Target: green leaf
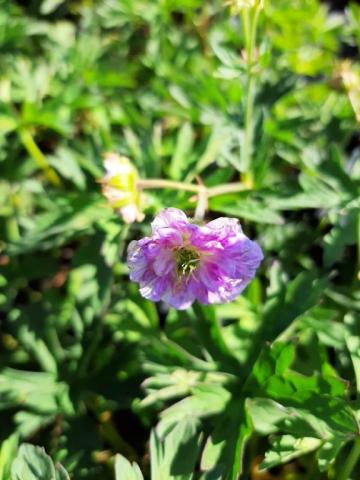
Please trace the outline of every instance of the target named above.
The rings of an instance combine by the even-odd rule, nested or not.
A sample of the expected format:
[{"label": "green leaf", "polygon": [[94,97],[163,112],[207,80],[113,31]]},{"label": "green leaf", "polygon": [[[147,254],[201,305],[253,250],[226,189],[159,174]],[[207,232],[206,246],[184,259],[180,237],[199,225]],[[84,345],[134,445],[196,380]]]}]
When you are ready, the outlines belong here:
[{"label": "green leaf", "polygon": [[197,326],[196,330],[200,336],[199,341],[202,341],[205,347],[216,363],[217,362],[222,369],[238,372],[239,363],[232,353],[224,338],[222,329],[216,316],[214,307],[210,306],[202,306],[196,301],[193,306],[194,311],[197,317]]},{"label": "green leaf", "polygon": [[57,480],[70,480],[70,478],[66,471],[60,466],[55,466],[50,457],[45,452],[43,448],[34,446],[29,444],[22,444],[20,447],[11,469],[12,480],[48,480],[52,479]]},{"label": "green leaf", "polygon": [[0,131],[2,134],[6,134],[14,130],[18,127],[18,123],[15,118],[9,115],[1,114],[0,115]]},{"label": "green leaf", "polygon": [[[290,445],[277,444],[275,451],[271,455],[271,462],[284,462],[288,461],[287,455],[297,454],[298,448],[294,443],[295,439],[301,440],[305,438],[318,439],[318,444],[312,443],[315,449],[319,448],[318,455],[319,465],[323,468],[333,462],[339,450],[351,438],[355,438],[357,434],[357,425],[354,413],[345,401],[315,392],[304,391],[302,392],[295,392],[281,400],[281,403],[267,398],[260,398],[248,399],[246,404],[254,429],[264,435],[279,433],[292,436]],[[272,466],[266,465],[266,469]],[[284,456],[281,456],[281,450]]]},{"label": "green leaf", "polygon": [[205,150],[198,160],[196,167],[196,172],[200,172],[212,164],[215,163],[223,145],[224,139],[224,134],[226,137],[226,129],[219,125],[215,125],[212,130],[210,137],[206,146]]},{"label": "green leaf", "polygon": [[227,215],[237,217],[260,223],[279,225],[283,223],[282,217],[272,208],[268,208],[264,201],[255,199],[247,195],[240,193],[237,196],[231,195],[217,197],[210,200],[209,205],[211,210],[223,213]]},{"label": "green leaf", "polygon": [[190,157],[192,150],[194,133],[192,127],[190,123],[185,123],[180,129],[177,137],[176,144],[173,156],[171,160],[169,171],[171,178],[178,180],[182,179],[185,171],[189,167],[190,163]]},{"label": "green leaf", "polygon": [[332,438],[332,439],[323,443],[318,450],[317,455],[318,464],[320,472],[324,472],[328,470],[331,464],[333,464],[340,450],[344,445],[345,443],[343,439]]},{"label": "green leaf", "polygon": [[57,413],[62,407],[67,413],[72,413],[72,407],[68,396],[69,388],[67,384],[55,381],[55,377],[51,374],[43,372],[38,372],[22,371],[8,368],[1,371],[0,376],[0,408],[7,408],[13,406],[20,406],[27,407],[34,411],[49,414]]},{"label": "green leaf", "polygon": [[353,210],[349,211],[344,210],[338,215],[330,232],[325,235],[324,240],[325,245],[324,252],[324,262],[326,266],[331,266],[342,258],[345,247],[356,243],[357,228],[359,212]]},{"label": "green leaf", "polygon": [[[291,344],[284,344],[279,342],[269,346],[265,346],[262,350],[257,360],[252,368],[251,374],[246,383],[245,388],[249,388],[254,393],[256,390],[255,382],[257,384],[259,389],[267,389],[269,380],[276,378],[280,379],[287,371],[294,359],[295,355],[295,347]],[[285,390],[289,390],[285,384],[283,386]]]},{"label": "green leaf", "polygon": [[266,452],[264,461],[260,464],[260,470],[266,470],[283,463],[285,463],[293,459],[308,453],[316,449],[321,445],[322,441],[319,439],[311,437],[296,438],[290,435],[285,435],[283,436],[273,438],[271,448]]},{"label": "green leaf", "polygon": [[135,463],[131,463],[123,456],[117,453],[115,460],[115,480],[143,480],[143,476],[138,465]]},{"label": "green leaf", "polygon": [[344,317],[345,323],[346,332],[345,339],[346,345],[349,351],[351,358],[355,374],[356,382],[356,388],[358,396],[360,396],[360,331],[358,318],[354,314],[349,313]]},{"label": "green leaf", "polygon": [[221,478],[228,480],[237,480],[243,471],[243,457],[246,443],[251,433],[251,426],[249,422],[244,402],[235,397],[226,406],[225,415],[221,416],[215,424],[215,427],[211,434],[208,438],[202,455],[201,464],[201,469],[209,471],[209,478],[212,478],[211,473],[212,471],[217,479],[218,471],[222,474]]},{"label": "green leaf", "polygon": [[44,0],[41,5],[40,11],[43,15],[47,15],[50,14],[55,11],[58,7],[64,3],[65,3],[65,0]]},{"label": "green leaf", "polygon": [[163,437],[169,432],[183,419],[188,418],[190,422],[191,420],[197,421],[199,419],[204,418],[221,413],[225,407],[229,399],[229,392],[224,388],[216,384],[212,385],[204,385],[194,386],[192,389],[192,395],[185,398],[164,410],[161,414],[161,419],[157,427],[157,431],[160,436]]},{"label": "green leaf", "polygon": [[293,321],[317,304],[323,292],[328,279],[319,279],[315,272],[305,272],[301,273],[293,280],[285,284],[283,280],[278,275],[277,267],[275,264],[271,272],[272,278],[272,282],[268,292],[268,297],[261,314],[261,323],[258,329],[252,336],[252,344],[249,349],[246,360],[246,370],[250,373],[256,360],[259,355],[259,351],[265,342],[272,342],[291,325]]},{"label": "green leaf", "polygon": [[267,435],[278,432],[279,428],[279,424],[284,418],[286,414],[282,405],[268,398],[250,398],[246,400],[246,407],[250,415],[253,427],[254,427],[255,431],[263,435]]},{"label": "green leaf", "polygon": [[159,437],[155,431],[152,432],[150,449],[151,455],[151,477],[154,479],[165,480],[171,478],[178,480],[192,480],[200,446],[201,438],[198,433],[198,425],[197,421],[190,417],[181,421],[163,438]]},{"label": "green leaf", "polygon": [[86,181],[85,176],[82,170],[79,165],[78,155],[74,152],[66,148],[62,147],[56,151],[54,155],[48,156],[49,164],[53,166],[56,171],[64,178],[69,180],[74,183],[75,186],[79,188],[79,190],[84,190]]},{"label": "green leaf", "polygon": [[20,240],[11,244],[8,250],[11,255],[15,255],[27,253],[34,251],[47,249],[61,245],[75,235],[89,231],[94,227],[95,222],[112,217],[112,211],[104,206],[102,199],[97,195],[82,194],[75,197],[69,195],[56,198],[56,202],[49,205],[49,210],[45,213],[34,216],[31,220],[27,219],[25,223],[26,228]]},{"label": "green leaf", "polygon": [[11,465],[13,460],[15,456],[18,445],[18,435],[15,433],[8,438],[2,442],[0,449],[0,480],[10,480],[10,475]]}]

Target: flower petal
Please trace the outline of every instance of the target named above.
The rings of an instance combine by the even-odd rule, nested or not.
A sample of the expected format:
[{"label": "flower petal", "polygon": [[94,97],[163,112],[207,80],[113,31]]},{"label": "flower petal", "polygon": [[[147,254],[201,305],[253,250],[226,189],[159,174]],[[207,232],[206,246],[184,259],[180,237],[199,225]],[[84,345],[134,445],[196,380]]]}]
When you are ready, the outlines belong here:
[{"label": "flower petal", "polygon": [[[140,292],[144,297],[154,301],[162,300],[178,310],[186,309],[196,300],[203,304],[228,302],[234,300],[244,289],[253,278],[263,258],[262,250],[257,243],[250,240],[243,232],[237,219],[220,218],[202,226],[190,223],[184,213],[178,209],[170,208],[159,213],[152,224],[152,237],[142,239],[129,245],[128,260],[131,280],[136,281],[140,284]],[[186,263],[184,268],[179,268],[179,259]],[[188,263],[195,259],[190,268],[185,268]]]},{"label": "flower petal", "polygon": [[235,266],[235,270],[234,277],[238,278],[242,278],[249,281],[255,276],[256,271],[260,264],[263,259],[263,255],[262,251],[260,247],[256,242],[246,239],[246,241],[239,242],[238,250],[236,253],[235,248],[232,248],[230,254],[233,260]]},{"label": "flower petal", "polygon": [[172,287],[167,290],[163,296],[163,300],[171,306],[179,310],[183,310],[189,308],[195,299],[195,295],[193,291],[186,282],[179,282],[172,285]]},{"label": "flower petal", "polygon": [[153,268],[156,274],[156,275],[161,276],[169,274],[171,271],[175,271],[176,269],[176,264],[173,252],[168,250],[167,250],[158,255],[153,264]]},{"label": "flower petal", "polygon": [[146,276],[145,275],[140,283],[140,292],[143,297],[150,300],[155,301],[160,301],[166,290],[170,287],[169,280],[166,276],[162,277],[158,277],[154,272],[149,272]]},{"label": "flower petal", "polygon": [[161,234],[165,230],[172,227],[176,229],[189,223],[185,213],[178,209],[174,208],[166,208],[159,213],[151,224],[153,234]]},{"label": "flower petal", "polygon": [[130,273],[130,279],[137,282],[140,281],[143,275],[148,268],[148,263],[144,254],[143,248],[138,244],[141,243],[137,241],[133,241],[129,244],[128,249],[127,262],[129,267]]}]

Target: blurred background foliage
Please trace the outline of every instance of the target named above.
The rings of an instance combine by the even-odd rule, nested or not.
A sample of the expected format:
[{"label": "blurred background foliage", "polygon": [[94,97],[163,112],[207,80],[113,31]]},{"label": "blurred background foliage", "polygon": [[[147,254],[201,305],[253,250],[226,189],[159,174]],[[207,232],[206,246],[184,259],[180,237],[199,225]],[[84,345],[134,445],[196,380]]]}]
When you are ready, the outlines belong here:
[{"label": "blurred background foliage", "polygon": [[[256,83],[252,123],[251,181],[242,192],[215,197],[210,200],[208,219],[223,215],[238,217],[249,235],[258,239],[266,255],[259,275],[236,302],[205,309],[198,306],[182,313],[143,300],[128,279],[124,259],[128,240],[147,234],[153,214],[167,205],[193,212],[191,195],[169,190],[145,193],[145,222],[126,227],[102,198],[97,180],[103,175],[102,155],[109,150],[131,157],[143,178],[159,177],[192,183],[198,175],[208,187],[245,178],[247,165],[243,157],[249,73],[244,54],[245,39],[241,16],[232,16],[222,0],[18,0],[0,0],[0,424],[0,480],[97,479],[199,479],[207,480],[340,479],[339,470],[354,466],[359,451],[360,333],[359,315],[360,217],[360,135],[360,7],[355,3],[321,3],[317,0],[266,0],[260,15],[254,76]],[[30,446],[24,442],[43,446],[47,452]],[[359,478],[360,470],[354,469],[351,479]]]}]

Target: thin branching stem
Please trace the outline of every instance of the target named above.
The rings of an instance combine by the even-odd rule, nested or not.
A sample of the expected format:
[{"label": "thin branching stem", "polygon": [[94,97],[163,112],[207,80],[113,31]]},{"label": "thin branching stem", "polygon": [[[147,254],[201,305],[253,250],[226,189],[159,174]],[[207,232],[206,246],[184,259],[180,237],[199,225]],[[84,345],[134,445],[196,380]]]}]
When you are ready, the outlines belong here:
[{"label": "thin branching stem", "polygon": [[224,184],[213,187],[207,187],[203,185],[199,185],[161,179],[142,179],[137,182],[138,188],[143,190],[148,189],[169,189],[185,191],[192,192],[198,194],[201,192],[206,191],[206,195],[208,198],[222,195],[232,193],[240,192],[249,189],[245,184],[240,182]]}]

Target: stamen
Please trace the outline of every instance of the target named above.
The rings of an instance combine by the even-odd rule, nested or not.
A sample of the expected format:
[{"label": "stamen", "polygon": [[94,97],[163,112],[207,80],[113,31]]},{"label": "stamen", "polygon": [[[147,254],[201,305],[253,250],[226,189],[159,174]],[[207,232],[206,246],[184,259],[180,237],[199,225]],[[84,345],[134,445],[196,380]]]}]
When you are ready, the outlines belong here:
[{"label": "stamen", "polygon": [[177,250],[176,253],[177,271],[178,275],[187,276],[191,275],[196,269],[198,265],[200,258],[199,253],[195,249],[182,247]]}]

